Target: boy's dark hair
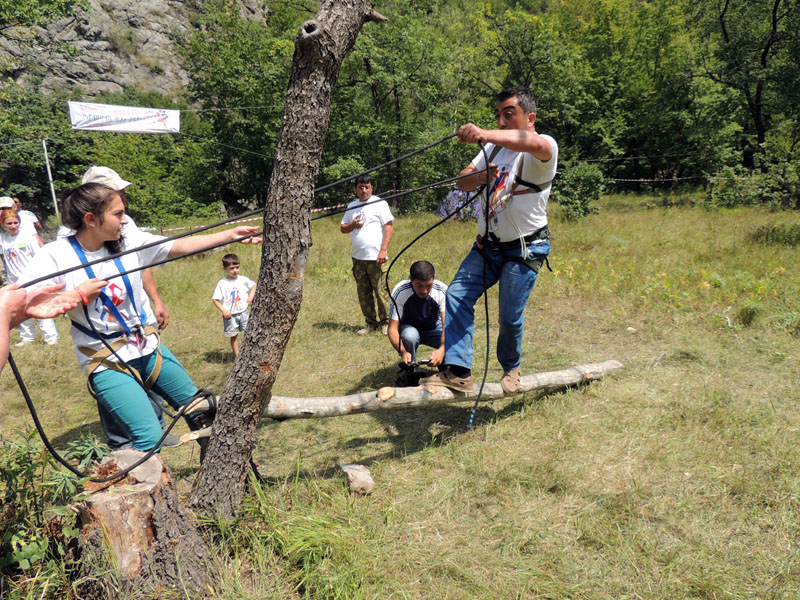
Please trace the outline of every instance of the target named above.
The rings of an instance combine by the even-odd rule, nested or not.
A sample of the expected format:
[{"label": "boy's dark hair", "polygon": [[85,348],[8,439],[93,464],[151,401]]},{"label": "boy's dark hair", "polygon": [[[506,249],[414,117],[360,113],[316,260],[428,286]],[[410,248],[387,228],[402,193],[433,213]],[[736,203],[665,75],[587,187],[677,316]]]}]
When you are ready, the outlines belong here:
[{"label": "boy's dark hair", "polygon": [[230,253],[223,256],[222,261],[223,269],[233,265],[239,265],[240,261],[239,257],[235,254]]},{"label": "boy's dark hair", "polygon": [[522,86],[516,86],[505,89],[498,94],[497,99],[498,102],[502,102],[516,96],[519,105],[523,110],[525,114],[536,113],[536,104],[533,94],[529,88]]},{"label": "boy's dark hair", "polygon": [[410,268],[410,279],[413,281],[429,281],[435,277],[435,270],[433,265],[429,262],[425,260],[421,260],[412,264]]},{"label": "boy's dark hair", "polygon": [[373,183],[371,177],[367,174],[362,174],[364,175],[359,175],[355,180],[355,186],[359,185],[360,184],[371,184]]}]

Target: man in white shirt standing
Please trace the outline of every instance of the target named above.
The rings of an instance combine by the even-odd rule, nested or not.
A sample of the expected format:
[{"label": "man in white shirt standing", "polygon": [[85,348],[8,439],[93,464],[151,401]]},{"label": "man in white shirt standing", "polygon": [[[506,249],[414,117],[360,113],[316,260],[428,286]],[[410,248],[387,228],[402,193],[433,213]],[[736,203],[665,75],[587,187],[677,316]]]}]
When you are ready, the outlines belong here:
[{"label": "man in white shirt standing", "polygon": [[[500,384],[505,393],[514,393],[520,388],[520,367],[524,326],[524,310],[540,269],[550,252],[549,235],[546,207],[557,165],[558,147],[554,138],[535,132],[536,108],[532,92],[527,87],[512,87],[498,94],[495,112],[497,129],[485,130],[469,122],[458,129],[460,143],[483,143],[485,147],[462,172],[457,186],[464,191],[471,191],[486,183],[489,168],[489,184],[483,191],[483,204],[479,214],[477,239],[446,292],[445,359],[446,370],[420,381],[421,385],[439,385],[463,392],[473,391],[474,383],[471,371],[473,354],[474,306],[485,290],[499,282],[499,301],[497,358],[504,371]],[[485,215],[488,202],[488,221]]]},{"label": "man in white shirt standing", "polygon": [[351,253],[353,265],[352,271],[356,282],[360,306],[366,322],[366,327],[359,330],[358,335],[380,330],[382,334],[387,335],[389,296],[386,283],[386,274],[388,270],[387,254],[393,231],[393,216],[387,203],[372,194],[373,186],[371,178],[367,175],[361,175],[356,180],[355,188],[357,199],[350,203],[340,225],[340,232],[351,235],[352,248]]}]

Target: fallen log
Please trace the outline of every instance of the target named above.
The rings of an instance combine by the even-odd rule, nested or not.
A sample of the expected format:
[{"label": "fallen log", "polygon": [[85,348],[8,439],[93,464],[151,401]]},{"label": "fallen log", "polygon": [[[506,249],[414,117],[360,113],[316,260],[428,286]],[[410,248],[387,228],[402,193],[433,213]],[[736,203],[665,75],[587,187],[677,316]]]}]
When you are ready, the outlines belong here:
[{"label": "fallen log", "polygon": [[[421,386],[409,388],[384,387],[378,390],[343,396],[300,398],[272,396],[263,413],[263,417],[278,420],[301,418],[325,418],[385,410],[395,410],[417,407],[427,407],[445,403],[475,401],[480,387],[477,381],[474,390],[468,393],[455,392],[447,388],[436,386]],[[519,390],[511,396],[534,391],[553,391],[599,379],[609,373],[623,368],[623,364],[615,359],[599,363],[581,365],[558,371],[544,372],[523,376]],[[507,396],[499,383],[486,383],[481,396],[481,401],[496,400]],[[181,437],[183,442],[210,436],[210,428],[188,433]],[[208,408],[202,401],[197,405],[200,412]]]}]

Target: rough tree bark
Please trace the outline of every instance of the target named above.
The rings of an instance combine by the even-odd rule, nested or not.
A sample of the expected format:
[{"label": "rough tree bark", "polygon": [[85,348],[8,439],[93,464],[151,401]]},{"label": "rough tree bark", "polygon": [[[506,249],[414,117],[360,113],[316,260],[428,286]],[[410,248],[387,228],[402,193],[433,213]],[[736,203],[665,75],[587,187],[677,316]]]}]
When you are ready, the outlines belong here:
[{"label": "rough tree bark", "polygon": [[257,439],[256,429],[268,400],[302,301],[303,279],[311,240],[310,211],[325,136],[328,129],[331,99],[342,61],[366,20],[383,21],[366,0],[323,0],[315,19],[302,24],[297,36],[281,131],[266,206],[261,266],[250,320],[243,347],[220,396],[220,405],[203,463],[197,475],[190,500],[190,507],[229,519],[237,512],[246,480],[251,455]]},{"label": "rough tree bark", "polygon": [[[86,483],[87,496],[72,507],[79,511],[81,527],[80,543],[82,560],[81,572],[75,583],[77,595],[86,600],[117,597],[157,597],[169,590],[180,589],[183,594],[199,594],[205,597],[212,589],[209,583],[213,581],[211,553],[198,533],[190,514],[179,502],[171,475],[159,455],[155,455],[120,480],[104,484]],[[106,476],[132,465],[144,455],[134,450],[120,450],[95,467],[94,476]]]}]

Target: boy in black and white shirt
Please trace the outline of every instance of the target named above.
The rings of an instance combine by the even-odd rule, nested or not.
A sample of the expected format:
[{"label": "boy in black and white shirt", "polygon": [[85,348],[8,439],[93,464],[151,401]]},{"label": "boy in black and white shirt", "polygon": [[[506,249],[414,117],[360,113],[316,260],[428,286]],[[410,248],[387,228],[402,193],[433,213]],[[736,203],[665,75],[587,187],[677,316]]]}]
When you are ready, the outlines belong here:
[{"label": "boy in black and white shirt", "polygon": [[444,342],[445,294],[448,286],[434,278],[435,270],[431,263],[423,260],[413,263],[410,270],[410,279],[405,280],[396,285],[391,296],[391,308],[388,329],[389,340],[405,364],[417,363],[416,354],[421,343],[436,349],[431,353],[430,366],[437,366],[442,363],[444,356]]}]

